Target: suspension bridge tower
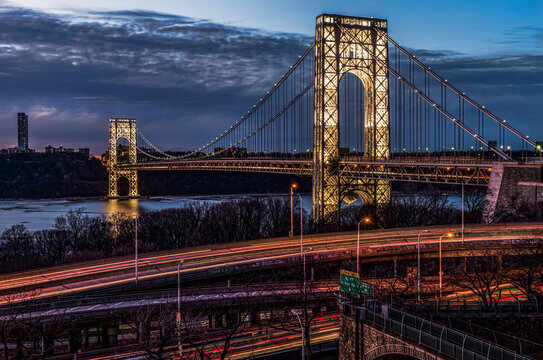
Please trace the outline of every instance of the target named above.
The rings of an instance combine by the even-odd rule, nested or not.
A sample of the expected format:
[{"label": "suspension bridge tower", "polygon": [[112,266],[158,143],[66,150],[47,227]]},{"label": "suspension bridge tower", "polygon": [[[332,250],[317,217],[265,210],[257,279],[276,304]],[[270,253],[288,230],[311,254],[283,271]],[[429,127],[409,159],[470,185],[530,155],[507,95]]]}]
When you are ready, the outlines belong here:
[{"label": "suspension bridge tower", "polygon": [[128,197],[133,198],[139,197],[137,186],[137,171],[124,169],[119,167],[117,149],[117,143],[119,139],[123,138],[128,141],[128,164],[135,164],[137,161],[137,136],[136,119],[128,118],[109,118],[109,187],[108,198],[118,198],[118,180],[123,177],[127,179],[129,184],[129,190]]},{"label": "suspension bridge tower", "polygon": [[340,163],[339,132],[339,84],[343,74],[352,73],[360,79],[364,88],[364,124],[363,128],[364,150],[364,158],[373,161],[384,161],[390,158],[389,100],[388,69],[382,64],[388,64],[387,24],[386,20],[323,14],[316,18],[315,57],[315,77],[314,140],[313,177],[313,214],[315,221],[324,224],[339,223],[340,205],[347,192],[358,194],[365,202],[387,202],[390,197],[390,183],[385,180],[352,180],[342,174]]}]

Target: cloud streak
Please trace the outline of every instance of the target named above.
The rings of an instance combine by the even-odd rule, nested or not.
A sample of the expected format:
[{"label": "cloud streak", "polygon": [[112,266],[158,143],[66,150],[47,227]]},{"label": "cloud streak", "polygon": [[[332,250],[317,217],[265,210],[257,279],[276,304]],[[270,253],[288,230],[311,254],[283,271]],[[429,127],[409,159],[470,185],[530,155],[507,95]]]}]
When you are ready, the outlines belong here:
[{"label": "cloud streak", "polygon": [[[300,34],[266,32],[256,29],[231,26],[181,16],[143,11],[125,11],[53,14],[12,7],[0,7],[0,107],[5,110],[0,113],[0,148],[16,143],[16,111],[28,111],[30,116],[30,144],[40,150],[47,144],[73,146],[90,146],[95,153],[103,152],[107,145],[107,121],[109,117],[125,116],[136,117],[143,132],[156,144],[169,149],[192,149],[214,137],[246,112],[281,76],[313,40]],[[413,52],[434,69],[487,104],[496,106],[493,111],[498,114],[507,113],[518,107],[512,100],[493,101],[488,95],[488,86],[503,89],[521,101],[522,108],[527,110],[519,121],[520,125],[532,123],[542,111],[541,92],[535,94],[533,89],[543,84],[543,56],[528,55],[481,58],[445,51],[430,51],[418,49]]]}]

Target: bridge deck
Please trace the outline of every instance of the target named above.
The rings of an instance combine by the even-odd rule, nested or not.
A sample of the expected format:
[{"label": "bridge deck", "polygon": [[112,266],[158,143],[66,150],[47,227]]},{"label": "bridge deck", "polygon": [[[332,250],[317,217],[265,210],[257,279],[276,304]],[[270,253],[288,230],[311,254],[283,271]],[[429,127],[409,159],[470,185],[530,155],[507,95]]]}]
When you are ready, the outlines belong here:
[{"label": "bridge deck", "polygon": [[[357,179],[366,179],[444,183],[465,183],[471,185],[488,185],[493,163],[474,159],[464,159],[460,162],[454,159],[439,159],[435,161],[428,161],[416,158],[405,160],[373,161],[347,158],[338,162],[342,176]],[[225,158],[223,159],[179,160],[144,162],[133,164],[119,165],[119,169],[130,170],[197,170],[278,173],[306,176],[312,176],[313,160],[305,159],[249,158]]]}]

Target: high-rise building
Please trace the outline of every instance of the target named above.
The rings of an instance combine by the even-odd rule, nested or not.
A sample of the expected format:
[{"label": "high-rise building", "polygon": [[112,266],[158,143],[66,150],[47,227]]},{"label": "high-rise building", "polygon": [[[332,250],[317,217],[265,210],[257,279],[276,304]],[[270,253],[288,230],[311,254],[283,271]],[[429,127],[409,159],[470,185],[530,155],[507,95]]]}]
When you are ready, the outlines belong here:
[{"label": "high-rise building", "polygon": [[23,112],[19,112],[17,116],[18,128],[18,150],[21,151],[28,151],[28,116],[27,114]]}]

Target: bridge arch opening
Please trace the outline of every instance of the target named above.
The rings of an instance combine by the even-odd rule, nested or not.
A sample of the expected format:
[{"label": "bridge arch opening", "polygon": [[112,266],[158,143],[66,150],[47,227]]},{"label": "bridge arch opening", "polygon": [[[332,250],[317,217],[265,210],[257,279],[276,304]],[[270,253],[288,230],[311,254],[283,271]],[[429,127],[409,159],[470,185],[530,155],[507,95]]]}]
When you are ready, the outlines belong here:
[{"label": "bridge arch opening", "polygon": [[129,180],[126,176],[122,176],[117,179],[117,188],[118,196],[123,197],[128,197],[130,194],[130,187]]},{"label": "bridge arch opening", "polygon": [[365,89],[368,87],[364,80],[368,81],[369,77],[361,71],[351,70],[343,74],[340,79],[338,87],[338,108],[339,112],[338,121],[339,135],[339,156],[344,158],[353,156],[360,157],[364,155],[365,135],[364,126],[371,114],[367,113],[366,105],[370,102],[366,100],[368,93]]},{"label": "bridge arch opening", "polygon": [[125,137],[118,137],[117,141],[116,142],[117,164],[129,164],[130,162],[130,145],[129,140]]}]

